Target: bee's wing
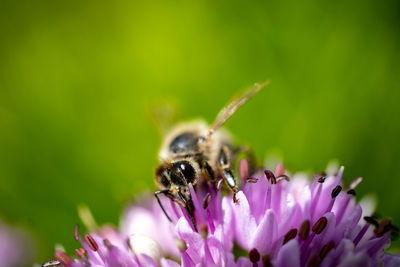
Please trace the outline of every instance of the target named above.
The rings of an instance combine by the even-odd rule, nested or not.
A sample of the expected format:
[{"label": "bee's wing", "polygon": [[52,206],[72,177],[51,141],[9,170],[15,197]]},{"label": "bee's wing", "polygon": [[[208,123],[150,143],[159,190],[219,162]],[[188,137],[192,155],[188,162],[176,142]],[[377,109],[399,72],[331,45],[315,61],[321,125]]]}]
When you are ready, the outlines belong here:
[{"label": "bee's wing", "polygon": [[208,130],[206,134],[201,138],[205,141],[208,138],[219,128],[236,112],[236,110],[249,100],[249,99],[262,89],[263,87],[267,86],[270,82],[271,81],[267,80],[266,81],[260,84],[256,84],[251,88],[243,94],[237,97],[236,97],[227,104],[218,114],[212,125]]}]

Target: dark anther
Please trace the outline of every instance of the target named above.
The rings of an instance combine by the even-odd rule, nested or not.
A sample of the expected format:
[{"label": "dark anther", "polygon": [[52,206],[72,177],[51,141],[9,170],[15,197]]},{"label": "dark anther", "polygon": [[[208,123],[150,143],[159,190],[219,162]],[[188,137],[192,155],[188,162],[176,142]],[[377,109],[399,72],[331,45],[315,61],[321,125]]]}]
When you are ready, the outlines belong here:
[{"label": "dark anther", "polygon": [[365,216],[364,219],[367,223],[374,225],[376,227],[378,227],[379,224],[377,220],[372,216]]},{"label": "dark anther", "polygon": [[307,267],[316,267],[320,266],[320,260],[319,256],[315,255],[313,256],[309,259],[309,260],[307,264]]},{"label": "dark anther", "polygon": [[294,229],[289,230],[284,237],[283,245],[284,244],[285,244],[292,239],[294,239],[296,236],[298,231],[295,227]]},{"label": "dark anther", "polygon": [[257,249],[255,248],[253,248],[253,249],[249,251],[249,258],[252,263],[257,263],[260,259],[261,257]]},{"label": "dark anther", "polygon": [[203,209],[206,209],[207,208],[211,197],[210,193],[207,193],[203,200]]},{"label": "dark anther", "polygon": [[74,228],[74,237],[76,241],[79,241],[79,225],[77,224]]},{"label": "dark anther", "polygon": [[107,239],[105,239],[104,238],[103,243],[108,249],[111,249],[113,246],[111,242]]},{"label": "dark anther", "polygon": [[332,191],[331,196],[332,198],[336,198],[341,191],[342,189],[343,188],[339,185],[337,185]]},{"label": "dark anther", "polygon": [[350,189],[347,191],[347,195],[348,194],[355,196],[356,195],[356,191],[354,189]]},{"label": "dark anther", "polygon": [[322,261],[331,249],[332,250],[335,246],[335,244],[333,240],[327,243],[327,244],[323,246],[320,252],[320,257]]},{"label": "dark anther", "polygon": [[321,176],[323,177],[319,177],[318,180],[319,183],[324,183],[326,178],[327,177]]},{"label": "dark anther", "polygon": [[299,236],[304,240],[306,240],[309,234],[310,228],[310,222],[311,221],[307,220],[303,222],[300,228],[299,232]]},{"label": "dark anther", "polygon": [[208,226],[205,224],[201,224],[199,228],[200,230],[200,234],[204,240],[205,239],[206,239],[208,235]]},{"label": "dark anther", "polygon": [[57,250],[54,255],[56,260],[57,260],[63,265],[70,265],[72,262],[71,258],[64,252],[63,251]]},{"label": "dark anther", "polygon": [[82,258],[84,258],[84,256],[86,253],[85,249],[81,248],[75,250],[77,257]]},{"label": "dark anther", "polygon": [[382,237],[383,235],[391,230],[392,230],[392,226],[391,221],[390,219],[385,219],[380,222],[378,226],[374,231],[374,232],[378,237]]},{"label": "dark anther", "polygon": [[269,170],[265,170],[264,172],[267,179],[269,182],[271,179],[271,184],[276,184],[276,179],[274,174]]},{"label": "dark anther", "polygon": [[90,248],[91,250],[96,251],[98,250],[98,245],[97,243],[90,234],[85,234],[84,237],[86,241],[86,242]]},{"label": "dark anther", "polygon": [[262,258],[263,266],[266,267],[273,267],[272,263],[271,262],[271,258],[269,254],[265,255]]},{"label": "dark anther", "polygon": [[313,225],[312,230],[314,233],[319,234],[324,230],[327,224],[327,219],[326,217],[322,217]]},{"label": "dark anther", "polygon": [[318,172],[320,173],[315,173],[314,175],[315,179],[320,179],[318,178],[326,177],[327,176],[326,172]]},{"label": "dark anther", "polygon": [[177,239],[176,242],[176,244],[179,250],[180,251],[182,252],[187,250],[187,246],[186,242],[182,239]]},{"label": "dark anther", "polygon": [[252,183],[257,183],[258,179],[256,178],[247,178],[246,181]]},{"label": "dark anther", "polygon": [[46,267],[57,266],[61,264],[61,262],[57,260],[52,260],[45,262],[42,266],[42,267]]},{"label": "dark anther", "polygon": [[284,175],[281,175],[276,178],[277,182],[284,180],[288,181],[289,183],[290,180],[288,176],[283,174]]}]

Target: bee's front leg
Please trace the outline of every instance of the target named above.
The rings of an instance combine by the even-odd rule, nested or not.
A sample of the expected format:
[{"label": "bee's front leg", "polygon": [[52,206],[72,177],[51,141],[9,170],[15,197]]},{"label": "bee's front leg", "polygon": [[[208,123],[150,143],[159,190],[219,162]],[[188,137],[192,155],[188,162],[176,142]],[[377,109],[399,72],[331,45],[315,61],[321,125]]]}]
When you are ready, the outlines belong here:
[{"label": "bee's front leg", "polygon": [[237,200],[236,196],[238,189],[238,188],[236,180],[230,168],[231,168],[231,159],[230,161],[231,154],[229,149],[227,146],[223,146],[220,151],[220,153],[218,159],[218,164],[221,170],[222,175],[225,182],[233,194],[233,200],[236,204]]}]

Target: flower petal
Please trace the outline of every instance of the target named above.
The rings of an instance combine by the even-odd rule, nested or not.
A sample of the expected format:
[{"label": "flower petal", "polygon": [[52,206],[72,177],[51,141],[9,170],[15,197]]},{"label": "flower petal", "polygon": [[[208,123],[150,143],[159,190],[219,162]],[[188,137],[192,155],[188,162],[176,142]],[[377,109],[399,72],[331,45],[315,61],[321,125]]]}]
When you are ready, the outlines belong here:
[{"label": "flower petal", "polygon": [[272,210],[267,210],[265,215],[256,229],[252,235],[250,243],[250,249],[256,248],[259,252],[262,255],[266,254],[271,248],[273,242],[276,237],[277,233],[277,224],[275,215]]},{"label": "flower petal", "polygon": [[298,242],[294,238],[287,243],[283,246],[281,248],[278,254],[276,262],[276,266],[289,267],[293,267],[300,266],[300,251]]},{"label": "flower petal", "polygon": [[250,207],[246,197],[242,191],[239,191],[237,194],[238,203],[233,204],[233,210],[235,214],[235,231],[237,240],[240,245],[247,250],[251,249],[250,244],[251,239],[254,232],[256,228],[256,223],[254,218],[251,214]]},{"label": "flower petal", "polygon": [[161,258],[161,262],[160,260],[161,267],[180,267],[180,264],[179,264],[175,261],[169,259]]}]

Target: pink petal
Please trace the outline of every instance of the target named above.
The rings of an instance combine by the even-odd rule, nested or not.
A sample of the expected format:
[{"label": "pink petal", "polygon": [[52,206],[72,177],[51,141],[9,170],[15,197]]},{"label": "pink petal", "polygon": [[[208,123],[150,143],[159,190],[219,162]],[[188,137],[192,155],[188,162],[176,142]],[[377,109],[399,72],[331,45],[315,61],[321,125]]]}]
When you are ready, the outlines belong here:
[{"label": "pink petal", "polygon": [[204,240],[203,239],[199,234],[193,231],[191,225],[189,225],[188,221],[183,217],[181,217],[178,221],[175,229],[179,236],[181,238],[185,241],[188,248],[186,251],[191,258],[196,262],[201,262],[203,247]]},{"label": "pink petal", "polygon": [[293,267],[300,266],[300,251],[299,246],[297,240],[293,239],[292,239],[281,248],[278,255],[276,262],[276,266],[285,267]]},{"label": "pink petal", "polygon": [[277,224],[274,212],[268,209],[265,215],[256,229],[253,233],[250,243],[250,249],[256,248],[261,255],[267,254],[269,251],[275,238],[277,234]]},{"label": "pink petal", "polygon": [[239,191],[237,194],[238,203],[233,204],[233,211],[235,214],[235,219],[236,225],[235,229],[236,235],[235,235],[238,241],[239,245],[248,250],[250,249],[250,241],[253,234],[256,228],[256,223],[254,218],[251,214],[249,204],[246,197],[242,191]]},{"label": "pink petal", "polygon": [[161,258],[160,264],[161,262],[161,267],[180,267],[180,263],[179,265],[178,263],[174,261],[169,259]]}]

